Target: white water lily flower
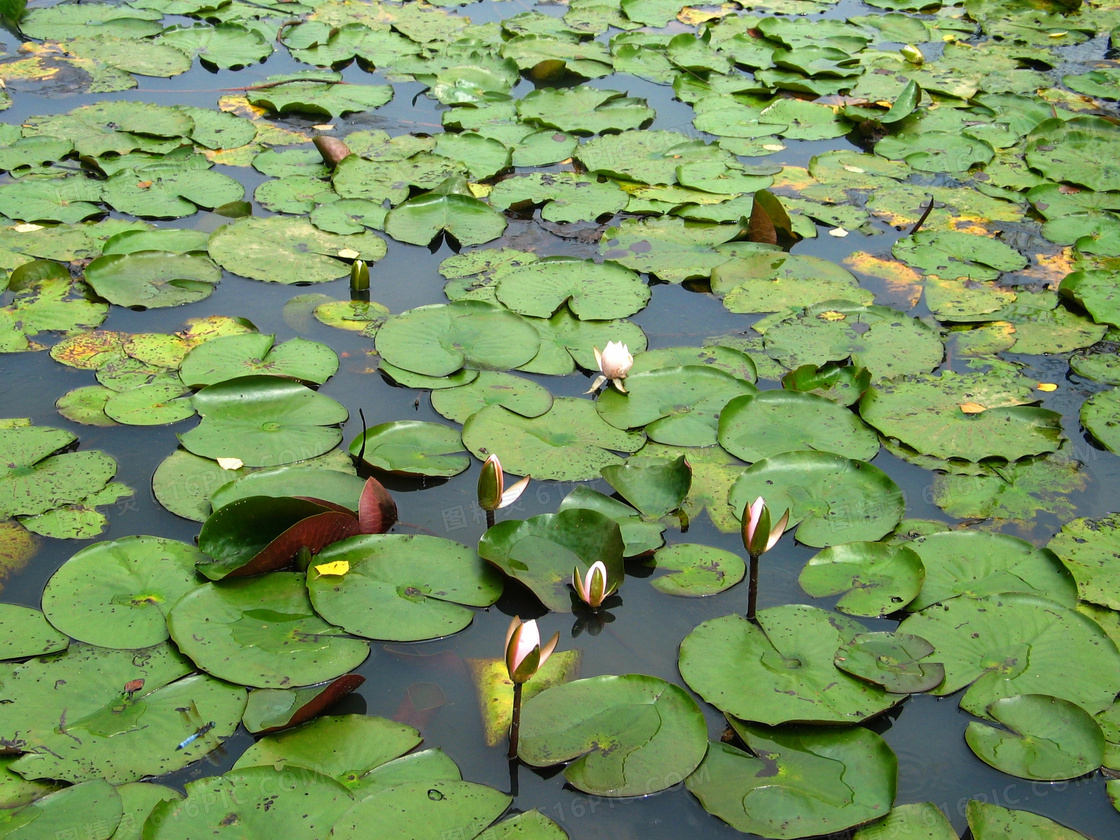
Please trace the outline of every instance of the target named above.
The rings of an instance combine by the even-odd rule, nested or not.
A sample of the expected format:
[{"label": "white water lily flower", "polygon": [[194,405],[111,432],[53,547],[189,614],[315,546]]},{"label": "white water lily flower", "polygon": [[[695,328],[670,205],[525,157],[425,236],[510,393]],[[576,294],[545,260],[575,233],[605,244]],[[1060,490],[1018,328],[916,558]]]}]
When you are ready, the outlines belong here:
[{"label": "white water lily flower", "polygon": [[592,393],[609,380],[620,393],[627,393],[623,383],[633,364],[634,360],[626,345],[620,342],[608,342],[604,350],[600,351],[597,347],[593,347],[595,356],[600,372],[589,389],[584,393]]}]

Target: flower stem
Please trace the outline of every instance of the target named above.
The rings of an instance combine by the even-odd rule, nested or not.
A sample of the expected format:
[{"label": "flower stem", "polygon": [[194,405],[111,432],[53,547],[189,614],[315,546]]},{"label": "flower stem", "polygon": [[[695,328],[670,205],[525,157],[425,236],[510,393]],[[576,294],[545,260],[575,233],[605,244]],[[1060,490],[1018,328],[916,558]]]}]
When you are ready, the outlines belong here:
[{"label": "flower stem", "polygon": [[523,683],[515,683],[512,710],[512,717],[509,738],[509,743],[508,758],[517,758],[522,698]]},{"label": "flower stem", "polygon": [[487,529],[494,527],[495,523],[495,512],[491,510],[485,510],[486,518]]},{"label": "flower stem", "polygon": [[749,583],[748,604],[746,616],[747,620],[757,625],[756,612],[756,608],[758,584],[758,557],[753,554],[749,554]]}]

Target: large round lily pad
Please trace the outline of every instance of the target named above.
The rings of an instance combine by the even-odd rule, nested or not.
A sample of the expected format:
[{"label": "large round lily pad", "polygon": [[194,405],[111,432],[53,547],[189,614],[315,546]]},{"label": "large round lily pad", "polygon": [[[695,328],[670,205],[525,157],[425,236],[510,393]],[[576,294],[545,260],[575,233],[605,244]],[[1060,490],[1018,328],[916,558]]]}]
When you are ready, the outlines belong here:
[{"label": "large round lily pad", "polygon": [[449,837],[475,838],[489,825],[503,814],[512,799],[508,795],[483,785],[457,780],[409,780],[398,785],[381,788],[367,795],[336,821],[331,832],[332,840],[361,840],[373,833],[381,840],[442,840]]},{"label": "large round lily pad", "polygon": [[891,693],[903,694],[927,691],[939,685],[944,678],[944,669],[941,663],[930,660],[935,649],[928,641],[908,634],[880,632],[859,634],[837,651],[834,662],[843,671],[882,687]]},{"label": "large round lily pad", "polygon": [[703,715],[695,701],[680,687],[651,676],[630,674],[619,676],[600,676],[560,685],[543,692],[526,704],[523,714],[518,755],[529,764],[540,767],[569,762],[564,769],[565,779],[578,789],[591,794],[611,796],[645,796],[673,786],[690,775],[701,762],[707,749],[706,728]]},{"label": "large round lily pad", "polygon": [[788,605],[760,610],[757,616],[760,627],[735,614],[704,622],[687,635],[680,646],[679,665],[681,674],[691,688],[726,714],[771,725],[789,722],[854,723],[888,709],[902,698],[839,670],[833,662],[836,651],[866,629],[854,621],[807,605]]},{"label": "large round lily pad", "polygon": [[403,420],[374,426],[351,442],[349,451],[356,458],[360,456],[365,463],[384,471],[407,475],[451,477],[469,468],[470,458],[462,452],[464,447],[458,430],[441,424],[414,420]]},{"label": "large round lily pad", "polygon": [[1011,460],[1057,450],[1062,438],[1060,415],[1051,410],[1023,405],[1029,398],[1026,383],[980,373],[958,374],[948,371],[938,376],[924,375],[898,378],[876,384],[865,393],[858,406],[863,419],[887,437],[896,439],[921,453],[944,459],[956,458],[972,461],[995,457]]},{"label": "large round lily pad", "polygon": [[498,453],[509,473],[563,481],[594,480],[605,466],[622,463],[622,458],[610,451],[635,452],[646,442],[644,434],[623,431],[602,421],[589,401],[572,398],[557,398],[550,410],[535,418],[525,418],[499,405],[488,406],[475,414],[464,424],[462,436],[464,445],[481,460],[493,453]]},{"label": "large round lily pad", "polygon": [[1083,600],[1120,610],[1120,514],[1110,514],[1097,518],[1079,518],[1063,525],[1060,533],[1051,540],[1048,546],[1072,574],[1077,584],[1077,596]]},{"label": "large round lily pad", "polygon": [[764,336],[764,347],[767,353],[791,370],[805,364],[821,365],[831,361],[842,361],[850,357],[853,363],[868,368],[875,380],[911,373],[924,373],[935,369],[941,361],[944,351],[938,332],[918,319],[882,306],[861,306],[842,301],[830,301],[812,306],[799,313],[791,315],[768,328]]},{"label": "large round lily pad", "polygon": [[386,362],[409,371],[430,376],[444,376],[465,367],[494,370],[513,369],[530,360],[537,353],[540,343],[535,330],[516,313],[479,301],[461,300],[444,305],[421,306],[389,319],[377,333],[376,348]]},{"label": "large round lily pad", "polygon": [[205,584],[189,592],[174,606],[168,618],[169,633],[181,650],[207,672],[235,683],[260,687],[289,687],[326,681],[359,665],[370,652],[366,642],[350,638],[341,630],[328,624],[313,611],[301,572],[276,572],[260,577]]},{"label": "large round lily pad", "polygon": [[1074,580],[1053,552],[1010,535],[973,531],[956,531],[928,535],[907,544],[920,557],[925,570],[925,580],[918,595],[907,608],[913,612],[960,595],[976,597],[1007,592],[1018,592],[1043,596],[1070,608],[1076,606],[1077,592]]},{"label": "large round lily pad", "polygon": [[530,588],[550,610],[565,612],[571,611],[571,581],[573,570],[578,569],[582,575],[596,562],[601,562],[606,566],[608,582],[621,582],[624,576],[623,556],[624,544],[618,524],[606,514],[584,508],[562,509],[557,514],[542,514],[526,520],[506,520],[488,529],[479,542],[478,551],[481,556]]},{"label": "large round lily pad", "polygon": [[180,365],[180,377],[185,384],[195,388],[246,375],[261,374],[290,378],[306,383],[321,384],[338,370],[338,358],[334,351],[323,344],[298,337],[274,346],[274,336],[255,333],[217,337],[199,345],[189,352]]},{"label": "large round lily pad", "polygon": [[354,252],[367,263],[373,263],[386,255],[387,247],[384,241],[372,232],[348,235],[333,234],[315,228],[305,217],[273,216],[268,218],[247,217],[220,228],[211,235],[208,246],[210,255],[224,268],[232,273],[258,280],[287,284],[327,282],[348,275]]},{"label": "large round lily pad", "polygon": [[740,831],[780,840],[830,834],[881,817],[890,811],[896,792],[897,758],[880,736],[862,727],[839,729],[799,726],[776,729],[731,722],[754,755],[722,742],[712,743],[705,761],[685,785],[698,797],[705,809]]},{"label": "large round lily pad", "polygon": [[341,403],[292,381],[276,377],[254,375],[227,380],[203,389],[193,397],[195,408],[203,418],[199,426],[179,437],[184,446],[195,454],[210,458],[229,457],[239,458],[246,466],[270,467],[313,458],[333,449],[342,438],[341,430],[333,427],[347,420],[348,412]]},{"label": "large round lily pad", "polygon": [[608,320],[630,316],[643,309],[650,299],[651,291],[637,273],[614,263],[597,263],[572,257],[547,257],[501,274],[496,293],[499,301],[519,314],[547,319],[566,303],[571,312],[581,320]]},{"label": "large round lily pad", "polygon": [[431,396],[432,406],[437,412],[448,419],[461,424],[479,410],[488,405],[499,404],[523,416],[529,417],[540,416],[552,406],[553,398],[547,388],[531,380],[500,372],[482,371],[474,382],[459,387],[435,390]]},{"label": "large round lily pad", "polygon": [[715,443],[721,410],[735,397],[754,394],[758,391],[754,385],[715,367],[690,365],[686,366],[660,368],[629,376],[624,381],[628,394],[623,394],[612,388],[605,390],[597,401],[596,409],[601,417],[613,426],[622,429],[644,428],[647,435],[657,442],[681,446],[708,446]]},{"label": "large round lily pad", "polygon": [[64,650],[69,645],[69,638],[50,624],[42,612],[35,609],[14,604],[4,603],[0,605],[0,660],[23,658]]},{"label": "large round lily pad", "polygon": [[898,628],[899,632],[920,636],[934,645],[946,671],[945,680],[933,693],[944,697],[972,683],[961,701],[961,708],[983,717],[989,704],[999,699],[1025,693],[1042,693],[1072,701],[1093,714],[1109,706],[1120,688],[1120,652],[1096,623],[1077,612],[1038,596],[1014,593],[978,598],[958,597],[908,617]]},{"label": "large round lily pad", "polygon": [[229,840],[247,837],[283,837],[287,840],[321,840],[329,834],[332,826],[353,804],[354,798],[347,788],[337,781],[308,768],[277,769],[272,767],[251,767],[187,783],[187,796],[184,800],[163,802],[156,806],[148,822],[151,828],[145,832],[153,840],[190,840],[203,836]]},{"label": "large round lily pad", "polygon": [[652,580],[651,585],[665,594],[693,597],[701,597],[716,594],[733,586],[743,579],[746,569],[745,563],[739,555],[718,548],[696,544],[678,544],[659,549],[649,563],[657,569],[667,573]]},{"label": "large round lily pad", "polygon": [[965,734],[967,744],[984,762],[1006,773],[1028,779],[1045,780],[1070,779],[1093,771],[1099,767],[1104,758],[1105,740],[1099,726],[1089,713],[1070,701],[1039,694],[1028,694],[1002,698],[989,705],[987,714],[1008,728],[1000,729],[975,721],[969,724]]},{"label": "large round lily pad", "polygon": [[1026,162],[1052,180],[1066,181],[1100,191],[1120,190],[1120,141],[1111,122],[1099,116],[1084,116],[1066,120],[1055,117],[1044,121],[1036,126],[1027,138]]},{"label": "large round lily pad", "polygon": [[[971,799],[967,804],[967,822],[975,840],[1086,840],[1086,836],[1046,817],[1024,810],[1010,809],[978,799]],[[1116,784],[1110,780],[1109,785]]]},{"label": "large round lily pad", "polygon": [[815,450],[831,452],[858,460],[870,460],[879,450],[878,436],[851,411],[823,397],[795,391],[772,390],[735,398],[730,401],[719,415],[719,443],[726,450],[747,462],[754,462],[778,453],[799,450]]},{"label": "large round lily pad", "polygon": [[812,558],[801,571],[798,582],[809,595],[819,598],[840,595],[835,608],[842,612],[858,616],[881,617],[903,608],[915,598],[921,589],[925,574],[920,557],[906,545],[889,545],[871,542],[854,542],[827,548]]},{"label": "large round lily pad", "polygon": [[[359,536],[337,542],[321,551],[307,573],[307,588],[316,611],[328,621],[356,635],[374,639],[412,641],[449,635],[467,627],[475,614],[469,607],[485,607],[493,604],[502,593],[502,579],[470,549],[451,540],[421,535],[384,534]],[[335,564],[346,564],[343,573],[323,572]]]},{"label": "large round lily pad", "polygon": [[202,255],[152,251],[145,251],[132,254],[115,254],[102,256],[90,263],[86,270],[86,279],[99,295],[114,304],[131,307],[155,308],[175,306],[194,302],[209,297],[221,277],[221,271],[210,259]]},{"label": "large round lily pad", "polygon": [[113,541],[94,544],[73,555],[49,580],[43,592],[43,610],[53,625],[76,639],[105,647],[122,648],[145,648],[167,639],[166,616],[177,599],[199,583],[194,564],[206,558],[194,546],[153,536],[130,536]]},{"label": "large round lily pad", "polygon": [[76,441],[75,436],[65,430],[43,427],[23,427],[19,428],[0,428],[0,517],[25,516],[40,514],[62,505],[77,503],[104,487],[116,472],[116,462],[102,451],[62,452]]},{"label": "large round lily pad", "polygon": [[790,510],[789,527],[797,526],[796,539],[808,545],[820,547],[854,541],[874,541],[889,533],[901,519],[905,508],[902,492],[884,472],[866,462],[848,459],[828,452],[799,451],[782,453],[757,462],[741,474],[731,488],[728,498],[733,509],[740,512],[759,496],[764,497],[770,509],[777,512]]}]

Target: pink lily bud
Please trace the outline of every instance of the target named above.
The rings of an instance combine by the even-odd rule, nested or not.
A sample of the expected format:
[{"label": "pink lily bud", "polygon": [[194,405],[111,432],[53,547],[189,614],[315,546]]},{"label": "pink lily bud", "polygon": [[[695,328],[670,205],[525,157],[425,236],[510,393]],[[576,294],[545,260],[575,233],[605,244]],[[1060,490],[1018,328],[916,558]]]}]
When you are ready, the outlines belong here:
[{"label": "pink lily bud", "polygon": [[580,600],[594,609],[599,607],[617,588],[617,581],[608,585],[608,573],[606,567],[602,561],[596,561],[588,570],[585,576],[581,578],[578,568],[573,569],[572,584]]},{"label": "pink lily bud", "polygon": [[526,683],[542,667],[558,644],[559,631],[542,647],[538,628],[535,619],[524,622],[518,617],[514,617],[507,632],[505,650],[505,661],[510,679],[516,684]]},{"label": "pink lily bud", "polygon": [[771,529],[771,514],[761,496],[745,508],[742,518],[742,537],[744,546],[752,557],[757,557],[771,549],[785,531],[789,518],[789,511],[787,510],[777,524]]}]

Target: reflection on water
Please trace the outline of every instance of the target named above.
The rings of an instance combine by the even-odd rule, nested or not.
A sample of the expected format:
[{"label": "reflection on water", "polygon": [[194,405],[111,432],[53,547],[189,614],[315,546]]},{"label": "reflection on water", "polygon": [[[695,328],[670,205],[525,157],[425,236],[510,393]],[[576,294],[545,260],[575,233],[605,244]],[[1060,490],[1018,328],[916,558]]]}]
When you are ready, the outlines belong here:
[{"label": "reflection on water", "polygon": [[[427,747],[440,746],[463,768],[465,778],[508,791],[510,782],[504,747],[486,747],[466,659],[499,657],[509,615],[540,618],[543,637],[561,630],[560,649],[583,649],[582,675],[641,673],[680,683],[675,657],[680,640],[705,619],[746,609],[745,585],[707,599],[672,598],[643,583],[641,561],[633,561],[620,601],[599,628],[571,614],[544,614],[534,598],[514,583],[498,604],[453,638],[409,645],[373,645],[373,653],[358,671],[368,679],[358,694],[345,699],[336,710],[404,718],[421,728]],[[964,831],[963,804],[971,798],[1036,811],[1098,837],[1115,836],[1116,819],[1099,776],[1067,783],[1031,783],[991,770],[972,755],[962,737],[969,717],[957,710],[957,699],[917,696],[874,723],[899,757],[898,803],[933,801],[947,813],[958,831]],[[186,318],[213,314],[242,315],[280,342],[296,335],[329,343],[341,356],[341,370],[320,390],[348,407],[347,442],[359,433],[358,410],[363,409],[369,425],[402,418],[443,422],[422,392],[391,386],[376,373],[369,340],[323,326],[289,301],[302,293],[348,296],[346,279],[308,289],[258,283],[226,277],[211,298],[188,307],[139,313],[114,306],[102,328],[128,332],[175,331]],[[103,449],[121,465],[118,478],[138,492],[108,509],[109,527],[99,540],[149,533],[192,542],[199,527],[164,511],[150,495],[151,474],[195,420],[157,428],[101,428],[73,425],[54,412],[53,401],[66,390],[93,382],[92,373],[65,368],[41,353],[0,356],[5,416],[31,417],[33,423],[68,428],[80,437],[82,449]],[[516,808],[537,808],[560,823],[573,839],[668,840],[681,837],[730,838],[743,836],[707,814],[681,785],[643,801],[603,799],[568,790],[556,770],[543,772],[520,768]],[[402,517],[397,532],[434,534],[473,546],[486,526],[472,513],[478,465],[450,481],[389,481]],[[679,286],[655,285],[651,305],[632,319],[647,332],[650,348],[698,344],[711,335],[743,333],[756,318],[729,313],[715,298]],[[1120,482],[1120,461],[1083,439],[1075,412],[1094,386],[1067,379],[1065,360],[1037,360],[1030,375],[1064,384],[1044,404],[1066,414],[1066,431],[1089,476],[1088,487],[1074,499],[1080,515],[1100,515],[1113,507]],[[437,264],[453,252],[391,243],[388,256],[371,268],[371,296],[394,312],[445,299]],[[278,52],[263,66],[240,72],[196,70],[171,80],[143,79],[140,89],[113,97],[213,107],[222,89],[243,87],[266,75],[300,67]],[[411,83],[398,85],[396,100],[376,113],[335,121],[347,128],[384,128],[392,133],[440,131],[440,108]],[[762,560],[759,607],[809,600],[795,582],[802,566],[815,552],[786,538]],[[43,585],[56,568],[85,543],[47,541],[41,553],[3,591],[3,600],[37,607]],[[655,127],[693,134],[690,108],[671,99],[671,90],[630,76],[590,82],[648,98],[659,114]],[[883,452],[874,461],[904,489],[909,517],[947,519],[930,501],[931,474]],[[551,254],[596,255],[595,245],[553,237],[531,221],[512,221],[501,244]],[[62,113],[100,96],[34,95],[17,90],[5,120],[13,123],[33,114]],[[571,486],[535,481],[520,501],[497,518],[522,518],[554,511]],[[827,236],[800,244],[796,251],[840,261],[848,252],[868,248],[870,237],[855,233],[842,240]],[[199,763],[170,777],[173,785],[226,770],[252,739],[244,733],[225,743],[226,757]],[[701,543],[741,552],[739,536],[721,534],[703,517],[684,534],[668,531],[667,541]],[[539,378],[556,396],[578,396],[588,384],[580,376]],[[802,166],[829,145],[795,141],[779,161]],[[480,22],[526,9],[496,3],[467,7],[467,14]],[[175,223],[211,231],[225,220],[203,212]],[[1027,538],[1043,543],[1061,523],[1042,515]],[[264,178],[253,171],[224,166],[221,170],[253,186]],[[885,230],[873,239],[876,253],[887,253],[897,231]],[[715,710],[702,703],[713,738],[726,726]],[[869,12],[851,1],[839,4],[832,16]],[[345,77],[369,83],[371,76],[352,66]],[[871,630],[890,629],[894,622],[866,621]],[[559,15],[565,7],[544,5],[539,10]]]}]

